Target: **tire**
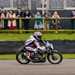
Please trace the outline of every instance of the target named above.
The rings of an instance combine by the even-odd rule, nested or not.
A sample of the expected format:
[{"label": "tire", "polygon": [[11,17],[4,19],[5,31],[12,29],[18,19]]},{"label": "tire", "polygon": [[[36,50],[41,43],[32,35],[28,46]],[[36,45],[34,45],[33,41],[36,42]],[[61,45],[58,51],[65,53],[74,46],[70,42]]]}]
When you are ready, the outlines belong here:
[{"label": "tire", "polygon": [[[60,54],[62,53],[57,52],[53,52],[53,54],[48,54],[47,57],[48,61],[52,64],[58,64],[62,62],[63,58],[64,57]],[[57,56],[56,57],[56,55],[57,55]],[[58,59],[58,57],[59,57],[59,58]]]},{"label": "tire", "polygon": [[26,52],[21,51],[17,53],[16,56],[16,60],[21,64],[28,64],[30,62],[24,54]]}]

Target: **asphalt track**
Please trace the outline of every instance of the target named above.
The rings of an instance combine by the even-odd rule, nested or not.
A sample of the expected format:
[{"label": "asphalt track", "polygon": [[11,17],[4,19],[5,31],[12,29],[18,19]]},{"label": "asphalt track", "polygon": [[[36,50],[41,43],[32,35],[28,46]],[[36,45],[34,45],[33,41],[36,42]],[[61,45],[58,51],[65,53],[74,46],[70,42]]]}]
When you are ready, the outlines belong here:
[{"label": "asphalt track", "polygon": [[39,63],[36,64],[32,63],[31,63],[27,65],[22,65],[20,64],[16,61],[0,61],[0,75],[75,75],[75,59],[67,59],[63,60],[64,61],[60,64],[54,65],[47,62],[42,64],[42,63],[37,64]]}]

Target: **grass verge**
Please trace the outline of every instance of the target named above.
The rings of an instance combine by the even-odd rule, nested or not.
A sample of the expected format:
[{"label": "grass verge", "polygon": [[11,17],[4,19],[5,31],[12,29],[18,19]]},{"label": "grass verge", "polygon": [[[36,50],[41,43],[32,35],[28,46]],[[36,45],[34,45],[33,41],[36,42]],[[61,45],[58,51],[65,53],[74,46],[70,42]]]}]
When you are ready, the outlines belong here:
[{"label": "grass verge", "polygon": [[[31,34],[32,36],[32,33],[25,33],[21,34],[15,33],[1,33],[0,36],[0,41],[23,41],[27,39]],[[58,34],[52,33],[54,34],[50,33],[44,33],[43,36],[43,40],[75,40],[75,33],[71,34],[63,33],[56,33]]]},{"label": "grass verge", "polygon": [[63,54],[64,59],[75,59],[75,54]]},{"label": "grass verge", "polygon": [[0,56],[0,60],[16,60],[16,55],[14,54],[1,54]]},{"label": "grass verge", "polygon": [[[0,56],[0,60],[16,60],[16,55],[14,54],[1,54]],[[75,54],[63,54],[64,59],[75,59]]]}]

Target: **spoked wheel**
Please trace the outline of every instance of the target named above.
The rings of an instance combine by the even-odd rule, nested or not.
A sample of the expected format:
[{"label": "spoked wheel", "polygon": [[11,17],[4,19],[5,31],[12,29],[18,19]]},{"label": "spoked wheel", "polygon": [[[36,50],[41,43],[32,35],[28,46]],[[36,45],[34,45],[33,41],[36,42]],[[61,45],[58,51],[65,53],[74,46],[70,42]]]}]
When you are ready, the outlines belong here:
[{"label": "spoked wheel", "polygon": [[21,51],[16,54],[16,59],[19,63],[24,64],[28,64],[30,61],[27,59],[26,54],[25,52],[21,52]]},{"label": "spoked wheel", "polygon": [[63,58],[64,57],[60,54],[62,53],[57,52],[53,52],[53,54],[48,54],[47,58],[50,63],[53,64],[58,64],[62,62]]}]

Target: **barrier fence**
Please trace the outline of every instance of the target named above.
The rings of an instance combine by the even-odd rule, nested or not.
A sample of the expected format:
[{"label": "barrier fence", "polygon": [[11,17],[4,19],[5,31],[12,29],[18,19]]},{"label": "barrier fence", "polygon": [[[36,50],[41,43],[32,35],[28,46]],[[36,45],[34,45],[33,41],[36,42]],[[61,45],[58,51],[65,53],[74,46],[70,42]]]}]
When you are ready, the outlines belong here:
[{"label": "barrier fence", "polygon": [[[1,31],[6,31],[6,30],[13,31],[14,30],[14,31],[29,31],[30,32],[30,31],[35,31],[36,29],[34,29],[35,22],[38,21],[38,20],[41,21],[42,20],[42,23],[44,25],[44,29],[37,29],[37,30],[40,30],[40,31],[75,31],[75,18],[72,18],[72,17],[60,17],[60,18],[51,18],[52,17],[44,18],[44,17],[43,18],[40,18],[38,19],[38,18],[34,18],[33,16],[32,18],[24,18],[24,17],[19,17],[19,18],[2,18],[2,19],[0,19],[0,21],[2,20],[4,24],[4,28],[1,29]],[[16,20],[16,25],[17,25],[17,28],[16,29],[10,29],[8,28],[8,21],[11,21],[11,22],[13,21]],[[29,28],[24,29],[24,27],[26,24],[24,25],[25,22],[28,21],[29,22]],[[49,25],[49,28],[48,29],[45,29],[47,23]],[[53,26],[54,23],[55,28],[51,28],[51,26]],[[60,25],[61,26],[61,28],[58,28],[58,25]],[[29,21],[28,20],[29,20]],[[54,21],[54,22],[53,22]]]},{"label": "barrier fence", "polygon": [[[75,53],[75,40],[53,40],[49,42],[53,44],[55,49],[63,53]],[[24,45],[24,41],[0,41],[0,54],[5,53],[16,53],[19,49],[20,47]]]}]

